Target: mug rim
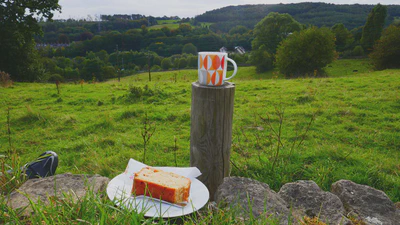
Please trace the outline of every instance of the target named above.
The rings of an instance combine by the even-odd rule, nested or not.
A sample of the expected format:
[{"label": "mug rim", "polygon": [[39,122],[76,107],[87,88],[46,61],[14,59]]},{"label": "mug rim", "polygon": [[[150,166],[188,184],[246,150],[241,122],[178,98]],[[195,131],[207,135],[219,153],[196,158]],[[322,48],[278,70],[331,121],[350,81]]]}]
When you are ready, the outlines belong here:
[{"label": "mug rim", "polygon": [[216,52],[204,51],[202,52],[198,52],[198,54],[207,54],[205,55],[214,54],[214,55],[217,54],[222,54],[220,55],[226,54],[227,56],[227,53],[223,52]]}]

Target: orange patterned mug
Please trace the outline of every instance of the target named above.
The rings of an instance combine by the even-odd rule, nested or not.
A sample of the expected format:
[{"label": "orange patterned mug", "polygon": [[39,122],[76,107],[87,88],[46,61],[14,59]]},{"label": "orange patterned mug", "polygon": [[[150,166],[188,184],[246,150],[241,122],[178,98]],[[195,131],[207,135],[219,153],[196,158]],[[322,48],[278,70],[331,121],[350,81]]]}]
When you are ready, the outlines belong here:
[{"label": "orange patterned mug", "polygon": [[[228,58],[227,53],[217,52],[198,52],[198,73],[199,83],[203,85],[214,86],[218,86],[223,85],[225,81],[232,79],[237,73],[237,65],[232,59]],[[234,67],[234,71],[231,77],[226,78],[227,68],[227,61],[231,62]]]}]

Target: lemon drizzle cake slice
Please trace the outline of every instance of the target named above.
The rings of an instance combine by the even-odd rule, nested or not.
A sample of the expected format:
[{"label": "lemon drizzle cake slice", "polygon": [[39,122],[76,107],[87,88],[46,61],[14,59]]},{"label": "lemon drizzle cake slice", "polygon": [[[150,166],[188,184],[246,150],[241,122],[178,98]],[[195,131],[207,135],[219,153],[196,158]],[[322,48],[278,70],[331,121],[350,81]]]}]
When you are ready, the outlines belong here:
[{"label": "lemon drizzle cake slice", "polygon": [[191,182],[190,179],[180,175],[171,172],[167,172],[149,167],[144,167],[138,172],[134,174],[134,178],[132,190],[132,193],[137,196],[142,195],[150,196],[150,197],[173,203],[177,203],[184,202],[188,201]]}]

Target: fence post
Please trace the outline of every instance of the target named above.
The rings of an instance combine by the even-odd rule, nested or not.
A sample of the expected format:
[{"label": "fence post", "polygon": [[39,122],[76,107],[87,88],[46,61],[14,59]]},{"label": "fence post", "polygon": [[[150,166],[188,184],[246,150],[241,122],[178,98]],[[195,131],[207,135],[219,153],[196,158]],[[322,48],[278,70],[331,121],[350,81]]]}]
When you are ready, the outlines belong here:
[{"label": "fence post", "polygon": [[207,186],[210,193],[210,200],[214,201],[214,195],[218,187],[222,182],[224,177],[230,176],[230,153],[232,138],[232,127],[235,85],[227,81],[223,86],[206,86],[200,85],[197,81],[192,84],[191,122],[190,157],[190,166],[196,167],[201,171],[202,175],[197,178]]}]

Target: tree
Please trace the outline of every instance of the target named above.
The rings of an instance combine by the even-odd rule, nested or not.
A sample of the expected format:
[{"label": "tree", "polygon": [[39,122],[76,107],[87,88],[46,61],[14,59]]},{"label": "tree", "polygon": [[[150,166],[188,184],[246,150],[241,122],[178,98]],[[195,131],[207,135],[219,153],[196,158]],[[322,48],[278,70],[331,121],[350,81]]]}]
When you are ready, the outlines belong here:
[{"label": "tree", "polygon": [[278,48],[276,56],[276,65],[281,73],[285,74],[288,77],[297,77],[307,75],[316,75],[320,74],[325,66],[334,61],[337,55],[335,51],[335,37],[331,30],[327,28],[321,28],[314,27],[298,32],[296,32],[291,35],[284,41],[281,44]]},{"label": "tree", "polygon": [[180,24],[178,29],[179,33],[180,33],[185,35],[191,32],[192,28],[189,24]]},{"label": "tree", "polygon": [[273,13],[275,12],[269,14],[255,26],[254,33],[255,38],[252,42],[252,48],[253,50],[251,58],[252,63],[256,66],[257,72],[262,72],[273,68],[274,55],[278,46],[280,42],[289,36],[292,32],[296,31],[300,31],[302,28],[301,24],[296,21],[288,14]]},{"label": "tree", "polygon": [[335,24],[331,29],[335,36],[336,41],[335,42],[336,46],[336,50],[341,52],[345,50],[354,42],[354,39],[352,33],[341,23],[337,24]]},{"label": "tree", "polygon": [[188,43],[184,45],[182,49],[182,54],[187,53],[185,54],[190,54],[197,55],[197,47],[191,43]]},{"label": "tree", "polygon": [[58,43],[63,44],[69,44],[70,42],[69,38],[66,34],[62,34],[60,35],[59,35],[58,39]]},{"label": "tree", "polygon": [[389,68],[400,68],[400,27],[392,25],[385,29],[380,40],[374,45],[373,52],[369,55],[372,60],[374,67],[379,70]]},{"label": "tree", "polygon": [[41,35],[42,31],[37,18],[52,20],[53,15],[52,11],[61,9],[58,0],[46,0],[42,1],[30,0],[15,0],[13,1],[3,1],[0,4],[0,59],[0,71],[4,71],[10,74],[13,80],[23,80],[34,81],[38,73],[38,55],[35,46],[34,35]]},{"label": "tree", "polygon": [[361,43],[364,49],[365,50],[370,51],[372,48],[374,44],[380,37],[385,23],[385,19],[387,15],[387,7],[380,4],[377,4],[371,11],[368,16],[365,26],[363,28],[362,32]]},{"label": "tree", "polygon": [[295,20],[294,21],[293,17],[286,13],[284,14],[280,14],[275,12],[271,12],[263,19],[255,25],[254,32],[254,39],[252,42],[252,49],[258,49],[261,45],[265,45],[267,51],[272,54],[275,54],[277,48],[280,42],[283,40],[293,32],[302,30],[302,25]]},{"label": "tree", "polygon": [[104,78],[102,71],[102,67],[104,66],[104,62],[100,60],[100,59],[96,57],[97,58],[85,60],[83,68],[81,74],[81,78],[83,78],[85,80],[92,80],[93,77],[96,77],[97,80],[102,81]]}]

